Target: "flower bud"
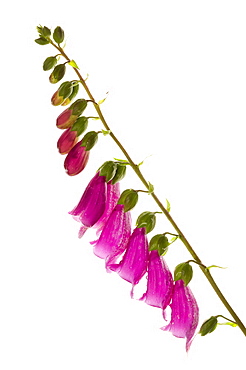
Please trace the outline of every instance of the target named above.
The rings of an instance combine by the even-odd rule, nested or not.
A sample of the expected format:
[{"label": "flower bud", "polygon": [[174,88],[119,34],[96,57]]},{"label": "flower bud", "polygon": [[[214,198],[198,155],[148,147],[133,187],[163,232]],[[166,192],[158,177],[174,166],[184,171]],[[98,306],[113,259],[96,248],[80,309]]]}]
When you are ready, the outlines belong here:
[{"label": "flower bud", "polygon": [[77,131],[77,136],[80,136],[85,130],[86,132],[86,130],[88,126],[88,118],[84,116],[80,117],[79,117],[73,125],[71,129],[71,131]]},{"label": "flower bud", "polygon": [[63,103],[60,105],[64,106],[68,105],[76,96],[79,90],[79,84],[75,85],[74,84],[73,89],[71,95],[65,99]]},{"label": "flower bud", "polygon": [[62,28],[58,26],[59,27],[56,27],[53,33],[53,38],[55,42],[59,44],[63,42],[64,38],[64,32]]},{"label": "flower bud", "polygon": [[57,143],[57,147],[60,154],[66,154],[74,147],[78,140],[77,132],[76,131],[72,131],[69,127],[69,129],[65,130],[60,137]]},{"label": "flower bud", "polygon": [[124,206],[124,212],[128,212],[130,210],[134,208],[138,201],[138,192],[132,189],[128,189],[123,192],[122,193],[118,201],[118,204],[123,204]]},{"label": "flower bud", "polygon": [[49,78],[49,81],[54,84],[58,82],[63,78],[65,74],[66,68],[65,64],[58,64],[54,69]]},{"label": "flower bud", "polygon": [[218,324],[218,321],[216,316],[211,316],[210,318],[203,323],[200,329],[199,334],[201,334],[201,336],[204,336],[214,331],[216,328]]},{"label": "flower bud", "polygon": [[111,182],[113,185],[120,181],[125,177],[126,171],[126,165],[118,163],[117,162],[117,167],[116,172]]},{"label": "flower bud", "polygon": [[51,103],[55,106],[57,106],[61,104],[71,93],[73,89],[72,84],[72,82],[68,81],[63,83],[62,83],[58,90],[54,93],[51,99]]},{"label": "flower bud", "polygon": [[146,233],[146,234],[153,230],[155,226],[156,222],[156,218],[155,213],[151,212],[142,212],[144,213],[140,214],[137,220],[136,224],[138,228],[145,227]]},{"label": "flower bud", "polygon": [[85,146],[81,146],[81,141],[80,141],[70,150],[65,159],[64,163],[64,167],[68,175],[73,176],[79,174],[85,167],[88,161],[90,152],[85,149]]},{"label": "flower bud", "polygon": [[40,45],[46,45],[50,43],[50,41],[48,41],[45,37],[41,37],[37,39],[35,39],[35,42]]},{"label": "flower bud", "polygon": [[100,171],[100,176],[105,176],[106,180],[106,182],[109,182],[115,176],[117,168],[117,164],[115,162],[111,161],[107,161],[101,166]]},{"label": "flower bud", "polygon": [[85,146],[85,150],[88,151],[92,149],[97,142],[98,138],[98,133],[97,133],[94,131],[90,131],[83,137],[82,141],[82,145]]},{"label": "flower bud", "polygon": [[193,275],[193,271],[192,267],[189,263],[185,262],[186,263],[182,263],[176,266],[174,273],[174,281],[183,280],[185,284],[185,286],[187,286],[191,280]]},{"label": "flower bud", "polygon": [[43,64],[43,70],[46,71],[51,69],[55,66],[57,62],[57,58],[55,57],[50,57],[46,58]]},{"label": "flower bud", "polygon": [[82,112],[83,112],[87,105],[87,101],[83,99],[78,99],[77,101],[73,103],[70,107],[63,111],[57,118],[56,123],[57,127],[61,129],[65,129],[70,127],[75,123]]},{"label": "flower bud", "polygon": [[169,242],[167,237],[165,235],[161,234],[158,234],[151,238],[149,245],[149,249],[150,251],[154,250],[158,250],[159,255],[164,255],[167,253],[168,249]]}]

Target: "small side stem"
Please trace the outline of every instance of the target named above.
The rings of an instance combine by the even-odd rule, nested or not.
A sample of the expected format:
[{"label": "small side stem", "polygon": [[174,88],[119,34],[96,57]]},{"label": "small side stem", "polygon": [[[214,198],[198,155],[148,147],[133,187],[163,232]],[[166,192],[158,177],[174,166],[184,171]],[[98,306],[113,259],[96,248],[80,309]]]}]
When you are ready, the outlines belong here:
[{"label": "small side stem", "polygon": [[[246,337],[246,328],[228,302],[217,285],[212,276],[209,270],[203,265],[201,260],[196,253],[178,226],[162,203],[154,192],[152,192],[151,195],[159,207],[165,215],[179,236],[179,237],[193,258],[199,265],[200,268],[204,274],[217,295],[228,311],[234,319],[238,326]],[[141,172],[138,166],[134,163],[132,159],[124,147],[113,133],[107,123],[101,111],[100,106],[96,102],[87,85],[85,81],[78,70],[74,67],[72,67],[80,80],[86,92],[93,104],[106,130],[111,132],[109,134],[117,145],[121,150],[127,159],[132,168],[147,189],[149,189],[149,184]],[[51,39],[50,42],[61,54],[67,61],[71,61],[70,60],[61,47],[56,45]]]}]

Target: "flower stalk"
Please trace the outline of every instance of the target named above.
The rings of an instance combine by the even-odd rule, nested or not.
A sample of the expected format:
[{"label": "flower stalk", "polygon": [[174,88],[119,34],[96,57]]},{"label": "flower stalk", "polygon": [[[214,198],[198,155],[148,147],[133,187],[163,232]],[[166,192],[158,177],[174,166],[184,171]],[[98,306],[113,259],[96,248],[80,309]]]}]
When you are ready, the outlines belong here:
[{"label": "flower stalk", "polygon": [[[152,197],[178,234],[179,238],[183,243],[193,258],[195,263],[197,263],[217,295],[226,308],[233,318],[235,322],[244,334],[246,337],[246,328],[231,306],[222,293],[212,276],[208,268],[204,265],[203,265],[201,260],[196,253],[185,236],[176,223],[170,214],[168,210],[167,210],[154,192],[149,193],[149,182],[147,181],[139,168],[139,166],[135,164],[131,157],[125,148],[114,134],[109,126],[106,121],[101,110],[100,105],[96,102],[85,81],[79,71],[75,66],[71,65],[77,75],[80,82],[84,88],[89,98],[90,99],[86,101],[91,101],[101,121],[108,133],[116,144],[121,150],[127,159],[128,163],[146,188],[148,193],[151,194]],[[49,37],[49,43],[53,45],[66,60],[69,64],[71,61],[70,59],[59,44],[57,46]]]}]

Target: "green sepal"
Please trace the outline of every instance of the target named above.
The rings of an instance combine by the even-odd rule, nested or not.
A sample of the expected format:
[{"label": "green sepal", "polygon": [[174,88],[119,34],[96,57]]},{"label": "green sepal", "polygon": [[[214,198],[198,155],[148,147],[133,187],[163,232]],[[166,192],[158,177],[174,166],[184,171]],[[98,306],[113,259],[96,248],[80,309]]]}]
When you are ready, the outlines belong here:
[{"label": "green sepal", "polygon": [[56,27],[53,33],[53,37],[54,41],[58,44],[62,43],[64,39],[64,32],[62,28],[58,26],[59,27]]},{"label": "green sepal", "polygon": [[60,81],[64,76],[66,71],[66,67],[65,64],[58,64],[54,69],[49,78],[50,82],[54,84]]},{"label": "green sepal", "polygon": [[35,39],[35,42],[40,45],[46,45],[50,43],[50,40],[49,42],[46,38],[42,37],[39,37],[41,38]]},{"label": "green sepal", "polygon": [[117,164],[115,162],[111,161],[107,161],[101,166],[100,171],[100,176],[105,176],[106,180],[106,182],[108,182],[113,179],[114,175],[115,176],[117,168]]},{"label": "green sepal", "polygon": [[85,130],[86,132],[86,130],[88,126],[88,121],[87,117],[83,116],[81,117],[79,117],[73,125],[71,129],[71,131],[77,131],[77,136],[80,136]]},{"label": "green sepal", "polygon": [[82,147],[83,145],[86,149],[86,151],[88,151],[92,149],[97,142],[98,140],[98,133],[94,131],[89,131],[83,138],[81,144]]},{"label": "green sepal", "polygon": [[75,84],[77,85],[73,85],[73,89],[71,95],[60,105],[64,106],[67,105],[74,99],[77,94],[79,90],[79,84]]},{"label": "green sepal", "polygon": [[182,263],[176,266],[174,273],[174,281],[183,280],[186,286],[188,285],[191,280],[193,276],[193,271],[192,267],[189,263],[185,262],[186,263]]},{"label": "green sepal", "polygon": [[59,96],[62,96],[64,100],[71,95],[72,91],[73,91],[73,87],[72,82],[68,81],[62,83],[58,90],[59,90]]},{"label": "green sepal", "polygon": [[146,231],[146,234],[150,232],[154,229],[156,222],[156,218],[155,213],[146,211],[139,215],[139,216],[136,222],[136,225],[138,228],[145,227]]},{"label": "green sepal", "polygon": [[69,109],[71,109],[72,110],[72,114],[77,116],[81,115],[87,106],[87,101],[84,99],[79,99],[77,100],[71,105]]},{"label": "green sepal", "polygon": [[117,164],[117,169],[115,175],[112,180],[111,182],[113,185],[120,181],[125,177],[126,171],[126,165],[118,163]]},{"label": "green sepal", "polygon": [[47,58],[46,58],[43,64],[43,70],[46,71],[52,69],[57,63],[57,58],[55,57],[49,57]]},{"label": "green sepal", "polygon": [[203,323],[200,329],[199,334],[201,334],[201,336],[204,336],[214,331],[216,328],[218,324],[218,321],[216,316],[211,316],[210,318]]},{"label": "green sepal", "polygon": [[124,212],[128,212],[130,210],[134,208],[138,201],[138,194],[135,190],[131,189],[126,189],[128,190],[123,191],[118,201],[118,204],[123,204],[124,206]]},{"label": "green sepal", "polygon": [[165,235],[161,234],[158,234],[153,237],[152,238],[149,243],[149,249],[150,251],[155,250],[157,250],[159,254],[160,255],[164,255],[167,253],[169,244],[170,244],[167,237]]}]

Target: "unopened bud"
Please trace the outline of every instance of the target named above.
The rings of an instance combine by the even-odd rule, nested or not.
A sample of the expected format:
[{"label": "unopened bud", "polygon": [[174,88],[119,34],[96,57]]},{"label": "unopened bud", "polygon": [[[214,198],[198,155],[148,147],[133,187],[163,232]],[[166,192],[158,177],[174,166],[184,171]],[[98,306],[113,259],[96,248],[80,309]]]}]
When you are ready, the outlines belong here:
[{"label": "unopened bud", "polygon": [[59,44],[63,42],[64,38],[64,32],[62,28],[58,26],[59,27],[56,27],[53,33],[53,38],[55,42]]},{"label": "unopened bud", "polygon": [[57,58],[55,57],[50,57],[46,58],[43,64],[43,70],[46,71],[51,69],[55,66],[57,62]]},{"label": "unopened bud", "polygon": [[84,116],[80,117],[79,117],[73,125],[71,129],[71,131],[75,131],[77,132],[77,136],[79,136],[87,129],[88,125],[88,118]]},{"label": "unopened bud", "polygon": [[68,105],[76,96],[79,90],[79,84],[75,85],[74,84],[73,89],[71,95],[65,99],[63,103],[60,105],[64,106]]},{"label": "unopened bud", "polygon": [[216,328],[218,324],[218,321],[216,316],[211,316],[210,318],[203,323],[200,329],[199,334],[201,334],[201,336],[204,336],[214,331]]},{"label": "unopened bud", "polygon": [[54,84],[60,81],[64,76],[66,71],[66,67],[65,64],[58,64],[54,69],[49,78],[49,81]]}]

